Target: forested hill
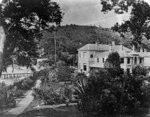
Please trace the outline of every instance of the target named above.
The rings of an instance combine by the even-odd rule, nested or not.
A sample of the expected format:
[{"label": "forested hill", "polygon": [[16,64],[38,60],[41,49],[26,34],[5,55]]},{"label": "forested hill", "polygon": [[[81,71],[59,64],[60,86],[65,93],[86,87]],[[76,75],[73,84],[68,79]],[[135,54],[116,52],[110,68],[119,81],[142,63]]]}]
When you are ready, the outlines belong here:
[{"label": "forested hill", "polygon": [[[57,46],[57,52],[68,52],[71,54],[76,54],[78,49],[86,44],[90,43],[94,43],[98,42],[104,44],[109,44],[113,41],[115,41],[117,45],[120,41],[120,39],[119,34],[115,33],[109,29],[104,28],[100,27],[92,26],[88,26],[70,25],[65,25],[67,26],[63,26],[59,27],[55,33],[55,35]],[[47,54],[52,54],[54,51],[54,41],[53,34],[49,31],[44,31],[43,34],[43,38],[41,42],[41,44],[45,49]]]},{"label": "forested hill", "polygon": [[58,28],[58,33],[59,35],[63,35],[69,39],[72,40],[83,43],[83,44],[92,43],[96,43],[94,42],[99,41],[101,43],[108,43],[106,44],[110,43],[110,41],[114,40],[118,41],[118,35],[115,33],[114,33],[109,29],[93,26],[86,26],[72,25],[68,25],[66,26],[62,26],[59,30]]}]

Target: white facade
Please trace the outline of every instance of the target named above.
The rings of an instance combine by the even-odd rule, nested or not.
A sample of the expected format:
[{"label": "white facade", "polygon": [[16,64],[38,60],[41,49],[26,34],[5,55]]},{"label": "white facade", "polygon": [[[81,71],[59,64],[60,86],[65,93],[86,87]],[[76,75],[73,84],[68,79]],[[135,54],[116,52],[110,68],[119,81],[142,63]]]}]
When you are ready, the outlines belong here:
[{"label": "white facade", "polygon": [[96,44],[88,44],[84,46],[78,50],[78,72],[82,72],[88,74],[91,68],[104,68],[104,64],[108,56],[111,52],[118,52],[121,58],[121,68],[125,71],[133,72],[132,71],[133,67],[137,66],[138,65],[147,66],[145,67],[150,67],[150,52],[136,52],[129,49],[121,45],[116,45],[113,43],[112,45]]},{"label": "white facade", "polygon": [[94,65],[94,60],[96,53],[95,51],[79,51],[78,58],[78,71],[81,72],[88,73],[89,70],[90,72],[90,67],[93,63]]}]

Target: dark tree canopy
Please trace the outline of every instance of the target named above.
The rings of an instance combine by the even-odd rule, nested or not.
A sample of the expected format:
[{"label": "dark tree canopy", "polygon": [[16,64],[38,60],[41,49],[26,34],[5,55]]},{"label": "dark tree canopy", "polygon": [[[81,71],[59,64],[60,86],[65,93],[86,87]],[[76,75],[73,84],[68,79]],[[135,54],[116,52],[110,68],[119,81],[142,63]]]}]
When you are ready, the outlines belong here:
[{"label": "dark tree canopy", "polygon": [[38,56],[37,49],[37,44],[41,36],[40,32],[41,30],[49,28],[55,25],[60,25],[62,18],[62,12],[59,6],[56,2],[52,2],[51,0],[3,0],[3,1],[0,8],[1,12],[0,15],[2,19],[2,24],[5,30],[6,36],[6,40],[4,44],[4,51],[3,49],[4,55],[4,66],[6,67],[11,64],[13,63],[15,57],[15,61],[20,65],[25,65],[30,66],[31,64],[32,58],[36,57]]},{"label": "dark tree canopy", "polygon": [[121,14],[125,12],[128,12],[130,6],[131,6],[137,2],[141,0],[100,0],[102,5],[102,10],[101,11],[106,13],[107,12],[113,10],[115,11],[115,13]]},{"label": "dark tree canopy", "polygon": [[150,27],[149,22],[150,24],[150,7],[148,3],[141,0],[101,0],[101,3],[103,7],[102,10],[102,12],[107,12],[113,10],[117,13],[120,14],[125,13],[123,12],[128,12],[129,7],[131,10],[130,16],[129,20],[125,21],[124,23],[120,25],[121,24],[116,23],[114,27],[112,27],[113,30],[120,33],[121,36],[123,37],[128,33],[130,32],[132,34],[131,41],[132,39],[132,44],[139,46],[141,46],[143,39],[149,39],[150,37],[150,30],[149,32]]},{"label": "dark tree canopy", "polygon": [[109,54],[107,60],[106,58],[105,66],[104,64],[105,68],[114,68],[112,69],[116,68],[120,68],[120,57],[118,53],[119,52],[113,52]]},{"label": "dark tree canopy", "polygon": [[132,36],[132,40],[134,44],[141,44],[142,40],[146,38],[147,39],[149,39],[150,37],[150,24],[149,26],[150,20],[150,5],[149,7],[148,3],[144,2],[139,2],[141,3],[134,4],[132,9],[130,19],[126,21],[122,24],[121,25],[117,24],[112,28],[113,30],[119,32],[123,38],[125,34],[129,32],[131,32]]}]

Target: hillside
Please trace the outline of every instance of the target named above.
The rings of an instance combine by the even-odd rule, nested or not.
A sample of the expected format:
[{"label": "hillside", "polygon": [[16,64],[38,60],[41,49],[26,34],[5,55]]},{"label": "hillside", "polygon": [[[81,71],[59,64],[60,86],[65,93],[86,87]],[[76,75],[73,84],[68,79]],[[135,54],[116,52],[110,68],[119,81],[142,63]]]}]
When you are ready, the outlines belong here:
[{"label": "hillside", "polygon": [[[59,55],[59,52],[68,52],[71,54],[77,54],[77,49],[78,49],[84,45],[88,43],[94,43],[98,42],[104,44],[109,44],[113,41],[117,42],[116,43],[116,44],[120,43],[120,38],[118,34],[113,32],[109,29],[104,28],[100,27],[92,26],[88,26],[70,25],[65,25],[67,26],[63,26],[59,27],[55,33],[55,35],[57,46],[57,52]],[[53,54],[54,52],[54,42],[53,33],[52,33],[49,31],[43,31],[43,38],[41,42],[41,46],[45,48],[46,55],[47,54]]]}]

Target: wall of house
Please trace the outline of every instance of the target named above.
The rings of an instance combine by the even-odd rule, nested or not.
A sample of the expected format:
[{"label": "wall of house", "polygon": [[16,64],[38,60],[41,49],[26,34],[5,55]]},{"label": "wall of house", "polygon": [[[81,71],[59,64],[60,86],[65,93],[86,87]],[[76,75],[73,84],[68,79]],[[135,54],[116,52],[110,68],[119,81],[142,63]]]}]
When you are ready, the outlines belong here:
[{"label": "wall of house", "polygon": [[95,57],[94,62],[96,64],[100,67],[104,67],[104,64],[107,58],[105,57]]},{"label": "wall of house", "polygon": [[145,67],[150,67],[150,57],[144,57],[144,63],[143,63]]},{"label": "wall of house", "polygon": [[124,59],[124,62],[120,64],[122,65],[120,65],[122,69],[126,72],[128,72],[132,73],[133,60],[132,57],[124,57],[121,59]]},{"label": "wall of house", "polygon": [[[95,51],[79,51],[78,54],[78,72],[82,72],[87,73],[90,71],[90,67],[88,67],[94,63]],[[86,65],[86,70],[85,68]]]},{"label": "wall of house", "polygon": [[[100,67],[104,67],[104,62],[106,61],[107,57],[98,57],[97,59],[96,55],[102,52],[98,51],[79,51],[78,54],[78,72],[80,72],[89,73],[90,69],[90,66],[94,64],[98,64],[96,66]],[[145,66],[150,67],[150,57],[140,58],[140,57],[136,55],[135,57],[134,55],[131,57],[123,57],[122,60],[123,58],[123,63],[121,63],[121,68],[125,71],[129,71],[131,74],[132,72],[133,67],[134,67],[140,64],[140,65],[144,65]],[[96,60],[99,59],[98,61]],[[131,60],[128,60],[129,59]]]}]

